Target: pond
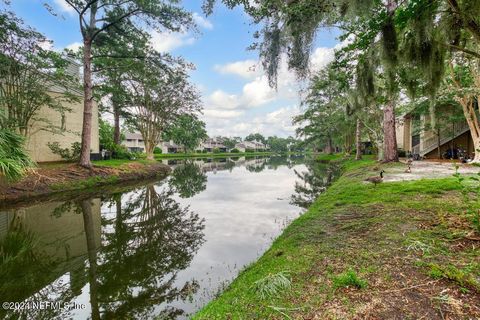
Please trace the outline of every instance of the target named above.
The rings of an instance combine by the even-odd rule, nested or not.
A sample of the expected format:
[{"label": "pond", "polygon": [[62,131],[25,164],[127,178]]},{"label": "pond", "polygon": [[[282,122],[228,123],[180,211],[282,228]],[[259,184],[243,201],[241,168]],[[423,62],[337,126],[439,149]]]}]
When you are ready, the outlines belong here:
[{"label": "pond", "polygon": [[0,316],[10,318],[41,319],[65,318],[82,319],[115,319],[134,318],[185,319],[210,301],[227,286],[244,266],[256,260],[289,223],[300,215],[333,178],[335,172],[325,166],[313,165],[302,157],[284,157],[164,160],[173,169],[172,174],[164,180],[146,182],[141,185],[97,196],[93,193],[72,195],[69,199],[56,199],[0,210],[0,294],[2,302],[22,302],[16,306],[24,309],[13,313],[0,309]]}]

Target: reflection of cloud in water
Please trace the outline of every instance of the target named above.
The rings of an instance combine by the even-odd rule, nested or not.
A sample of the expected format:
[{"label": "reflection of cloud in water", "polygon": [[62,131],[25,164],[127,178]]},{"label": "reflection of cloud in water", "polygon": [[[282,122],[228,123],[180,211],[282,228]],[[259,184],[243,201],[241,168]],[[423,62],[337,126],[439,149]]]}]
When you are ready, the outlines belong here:
[{"label": "reflection of cloud in water", "polygon": [[[285,225],[285,220],[297,217],[300,211],[297,207],[289,204],[288,200],[293,192],[295,183],[297,179],[293,172],[285,166],[279,166],[276,171],[272,170],[266,170],[256,173],[250,172],[243,166],[229,173],[223,171],[208,175],[208,182],[207,189],[203,192],[190,199],[178,199],[181,203],[191,206],[201,216],[206,220],[205,236],[206,242],[199,250],[192,262],[191,268],[178,274],[178,279],[187,279],[191,277],[198,279],[203,279],[201,293],[204,286],[208,286],[204,297],[199,297],[200,300],[191,304],[188,310],[193,311],[199,306],[208,301],[224,281],[230,281],[244,265],[254,260],[267,249],[273,237],[276,237]],[[306,169],[303,165],[297,169]]]}]

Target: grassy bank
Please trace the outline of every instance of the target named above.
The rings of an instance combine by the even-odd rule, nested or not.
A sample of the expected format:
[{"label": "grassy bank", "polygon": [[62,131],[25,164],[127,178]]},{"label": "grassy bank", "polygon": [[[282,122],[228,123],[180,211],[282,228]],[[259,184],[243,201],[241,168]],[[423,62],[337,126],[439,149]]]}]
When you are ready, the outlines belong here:
[{"label": "grassy bank", "polygon": [[110,160],[106,161],[96,161],[91,169],[87,169],[71,163],[54,164],[37,168],[20,181],[13,183],[0,183],[0,207],[13,203],[32,200],[34,198],[42,197],[64,192],[85,189],[116,184],[164,177],[170,172],[170,168],[157,161],[139,160],[135,161],[121,160]]},{"label": "grassy bank", "polygon": [[480,317],[480,237],[474,230],[472,222],[465,214],[467,208],[460,192],[461,186],[455,178],[388,183],[375,186],[363,183],[365,177],[375,175],[383,168],[387,175],[390,168],[401,164],[379,165],[368,159],[360,161],[347,161],[343,163],[344,173],[304,214],[292,223],[257,262],[247,267],[221,295],[195,315],[194,319],[416,319],[464,319]]}]

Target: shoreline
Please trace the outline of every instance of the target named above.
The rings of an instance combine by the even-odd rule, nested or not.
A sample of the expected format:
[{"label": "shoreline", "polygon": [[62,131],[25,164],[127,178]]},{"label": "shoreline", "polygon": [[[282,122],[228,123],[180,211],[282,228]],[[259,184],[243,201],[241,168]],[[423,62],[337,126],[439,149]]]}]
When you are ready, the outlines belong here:
[{"label": "shoreline", "polygon": [[51,167],[37,168],[31,173],[19,181],[12,184],[4,183],[0,185],[0,208],[3,207],[37,199],[75,191],[89,192],[94,188],[134,182],[149,179],[158,179],[165,178],[171,171],[170,167],[157,161],[142,161],[125,161],[120,164],[112,166],[100,165],[94,163],[93,169],[86,169],[74,164],[57,164]]},{"label": "shoreline", "polygon": [[[273,318],[306,319],[414,318],[420,314],[439,319],[444,315],[454,318],[460,315],[471,318],[480,317],[480,310],[470,307],[480,303],[480,250],[476,242],[480,232],[464,213],[465,210],[459,182],[454,177],[396,182],[385,182],[375,186],[363,182],[366,177],[377,175],[380,169],[385,170],[387,175],[405,165],[400,163],[379,164],[370,157],[357,161],[331,156],[330,160],[342,165],[342,174],[324,193],[319,196],[306,212],[290,224],[259,259],[244,268],[222,293],[193,315],[193,319],[269,319]],[[432,302],[446,291],[456,306],[445,302],[440,310]],[[287,275],[288,285],[278,286],[275,279]]]}]

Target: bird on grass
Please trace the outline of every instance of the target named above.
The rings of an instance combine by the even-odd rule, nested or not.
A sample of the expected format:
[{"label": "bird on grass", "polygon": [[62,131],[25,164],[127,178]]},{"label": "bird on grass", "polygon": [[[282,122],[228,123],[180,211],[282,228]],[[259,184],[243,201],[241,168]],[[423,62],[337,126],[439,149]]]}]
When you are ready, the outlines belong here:
[{"label": "bird on grass", "polygon": [[366,178],[364,181],[372,183],[376,186],[378,184],[382,182],[383,182],[383,173],[385,173],[385,171],[383,170],[381,170],[379,176],[374,176]]},{"label": "bird on grass", "polygon": [[409,164],[408,167],[404,172],[407,173],[411,173],[411,167]]}]

